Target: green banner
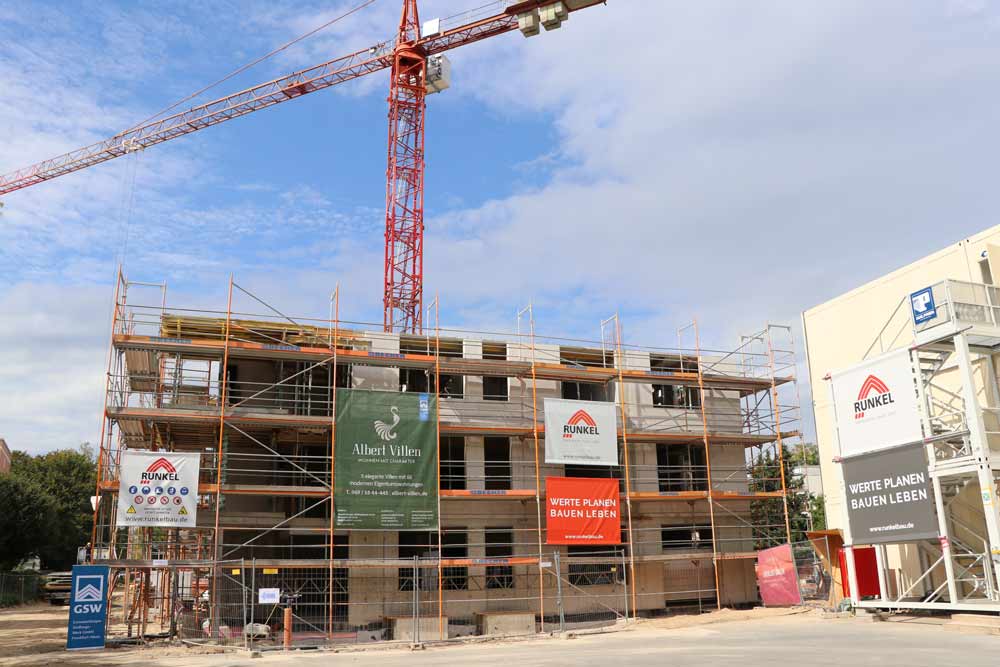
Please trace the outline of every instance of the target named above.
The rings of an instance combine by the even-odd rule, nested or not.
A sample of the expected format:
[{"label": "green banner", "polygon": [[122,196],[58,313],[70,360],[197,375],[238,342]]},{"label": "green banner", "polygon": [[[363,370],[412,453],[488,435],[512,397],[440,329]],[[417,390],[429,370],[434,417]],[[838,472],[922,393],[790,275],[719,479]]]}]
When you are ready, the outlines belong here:
[{"label": "green banner", "polygon": [[335,427],[335,527],[368,530],[432,530],[438,528],[438,463],[435,395],[426,394],[337,389]]}]

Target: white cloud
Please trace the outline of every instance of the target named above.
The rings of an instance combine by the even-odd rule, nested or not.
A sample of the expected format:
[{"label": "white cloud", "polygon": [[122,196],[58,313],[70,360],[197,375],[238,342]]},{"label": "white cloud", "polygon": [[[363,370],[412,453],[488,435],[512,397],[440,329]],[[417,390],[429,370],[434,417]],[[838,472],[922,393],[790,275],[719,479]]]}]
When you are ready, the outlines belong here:
[{"label": "white cloud", "polygon": [[0,386],[4,387],[0,408],[0,437],[4,437],[12,448],[35,452],[76,446],[85,440],[96,444],[99,439],[111,298],[108,285],[94,285],[86,287],[24,282],[5,288],[0,295],[0,347],[4,350],[0,373]]},{"label": "white cloud", "polygon": [[[513,328],[516,309],[533,300],[540,331],[599,337],[598,319],[620,310],[627,338],[645,344],[672,345],[677,327],[697,316],[706,347],[733,347],[738,333],[761,329],[768,320],[798,324],[798,311],[994,222],[998,193],[991,180],[998,144],[994,128],[1000,72],[999,19],[992,5],[972,2],[692,3],[616,0],[573,15],[561,30],[526,40],[516,33],[453,51],[453,87],[433,102],[471,110],[470,118],[552,119],[553,138],[511,173],[514,195],[460,207],[467,197],[452,198],[452,211],[427,211],[426,295],[440,294],[446,323]],[[211,164],[212,141],[198,136],[138,157],[140,199],[132,229],[133,269],[177,284],[206,303],[219,295],[230,270],[246,285],[291,312],[325,315],[326,299],[336,280],[342,282],[344,318],[378,320],[381,294],[381,202],[341,203],[309,183],[292,190],[264,182],[230,184],[224,166]],[[8,89],[0,101],[0,136],[10,137],[0,158],[0,171],[92,141],[141,118],[163,104],[135,104],[139,83],[175,66],[209,80],[344,11],[354,0],[332,6],[259,4],[226,23],[235,38],[222,46],[207,40],[180,63],[171,63],[144,13],[128,34],[128,58],[140,61],[136,69],[101,61],[131,94],[110,95],[79,76],[90,51],[46,49],[30,40],[0,47],[0,74]],[[108,273],[116,226],[107,213],[121,206],[122,163],[62,179],[11,198],[0,229],[0,255],[14,284],[3,303],[13,313],[29,313],[31,285],[72,284],[85,293]],[[400,3],[389,0],[356,15],[250,73],[252,81],[331,58],[392,36]],[[171,185],[194,177],[248,197],[204,207],[166,193]],[[15,344],[10,381],[34,386],[37,377]],[[67,391],[94,373],[69,350]],[[350,95],[385,94],[385,77],[375,76],[347,89]],[[454,0],[422,2],[423,18],[454,14]],[[45,22],[70,31],[69,19],[53,9]],[[488,160],[471,146],[454,159]],[[68,403],[88,404],[83,391]],[[170,26],[185,40],[185,26]]]}]

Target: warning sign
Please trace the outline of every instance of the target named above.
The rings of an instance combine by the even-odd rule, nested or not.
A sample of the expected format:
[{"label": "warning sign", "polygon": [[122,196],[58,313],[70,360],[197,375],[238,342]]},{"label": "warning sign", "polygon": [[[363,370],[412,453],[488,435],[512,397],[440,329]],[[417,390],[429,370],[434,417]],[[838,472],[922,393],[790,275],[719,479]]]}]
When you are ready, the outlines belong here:
[{"label": "warning sign", "polygon": [[145,526],[192,527],[196,526],[197,495],[200,455],[196,453],[177,453],[140,450],[124,450],[121,455],[117,527]]}]

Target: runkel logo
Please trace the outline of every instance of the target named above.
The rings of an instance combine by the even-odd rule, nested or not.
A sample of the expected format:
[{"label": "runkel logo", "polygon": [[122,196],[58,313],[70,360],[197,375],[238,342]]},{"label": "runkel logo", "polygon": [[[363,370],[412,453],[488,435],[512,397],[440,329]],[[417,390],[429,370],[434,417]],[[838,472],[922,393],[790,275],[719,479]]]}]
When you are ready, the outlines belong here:
[{"label": "runkel logo", "polygon": [[873,375],[869,375],[864,382],[859,392],[857,400],[854,403],[855,419],[858,420],[865,418],[867,412],[875,408],[885,407],[894,403],[891,392],[886,384],[879,378]]},{"label": "runkel logo", "polygon": [[563,439],[572,438],[576,435],[589,435],[598,436],[599,434],[596,422],[585,410],[579,409],[572,415],[563,427]]},{"label": "runkel logo", "polygon": [[142,472],[140,477],[142,482],[178,480],[179,478],[174,465],[164,457],[160,457],[147,467],[146,471]]}]

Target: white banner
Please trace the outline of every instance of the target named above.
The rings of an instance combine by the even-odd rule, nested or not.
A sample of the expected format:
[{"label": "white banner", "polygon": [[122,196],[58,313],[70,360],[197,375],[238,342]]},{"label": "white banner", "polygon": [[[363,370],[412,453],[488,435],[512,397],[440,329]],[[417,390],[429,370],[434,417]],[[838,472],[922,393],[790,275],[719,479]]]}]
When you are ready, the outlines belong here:
[{"label": "white banner", "polygon": [[569,400],[546,398],[544,402],[545,428],[545,462],[559,464],[608,465],[618,465],[617,440],[617,423],[614,403]]},{"label": "white banner", "polygon": [[842,457],[848,457],[905,444],[921,441],[923,437],[915,383],[908,350],[904,349],[884,354],[842,371],[830,374]]},{"label": "white banner", "polygon": [[186,453],[158,452],[141,450],[124,450],[121,455],[119,496],[116,527],[143,526],[196,527],[196,520],[200,453]]}]

